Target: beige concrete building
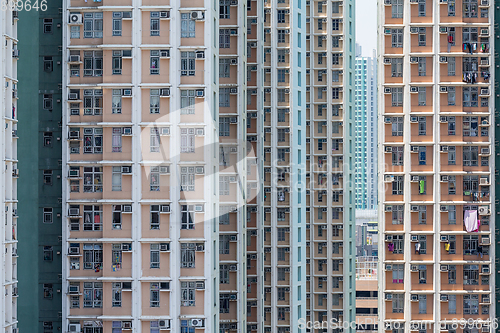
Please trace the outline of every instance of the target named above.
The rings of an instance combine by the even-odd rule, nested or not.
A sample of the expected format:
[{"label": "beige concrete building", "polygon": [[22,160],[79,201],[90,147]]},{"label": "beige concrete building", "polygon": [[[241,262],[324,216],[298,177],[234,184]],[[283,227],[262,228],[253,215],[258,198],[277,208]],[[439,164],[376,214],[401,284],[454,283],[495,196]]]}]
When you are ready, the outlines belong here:
[{"label": "beige concrete building", "polygon": [[387,0],[379,2],[379,111],[379,140],[381,144],[379,151],[380,189],[380,223],[381,235],[379,256],[383,265],[379,282],[380,297],[379,311],[382,324],[391,324],[394,332],[420,331],[478,332],[477,328],[468,327],[455,329],[451,325],[452,320],[464,318],[483,325],[481,332],[492,332],[494,328],[486,326],[493,321],[494,306],[492,300],[495,287],[491,274],[494,237],[492,230],[494,163],[492,156],[494,135],[493,130],[492,68],[494,61],[492,56],[493,38],[493,2],[461,0],[453,1],[414,1]]}]

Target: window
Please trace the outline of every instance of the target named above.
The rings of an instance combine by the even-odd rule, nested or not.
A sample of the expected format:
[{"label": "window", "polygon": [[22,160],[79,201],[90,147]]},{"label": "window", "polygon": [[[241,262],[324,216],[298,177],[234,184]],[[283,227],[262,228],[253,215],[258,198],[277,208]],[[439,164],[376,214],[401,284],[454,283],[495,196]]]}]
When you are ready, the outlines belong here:
[{"label": "window", "polygon": [[403,46],[403,29],[391,29],[391,35],[392,47],[395,48],[402,48]]},{"label": "window", "polygon": [[160,152],[160,140],[159,129],[156,127],[152,127],[154,128],[150,128],[150,152]]},{"label": "window", "polygon": [[332,99],[337,100],[335,99],[340,99],[340,88],[332,88]]},{"label": "window", "polygon": [[83,220],[84,231],[98,231],[102,230],[102,206],[96,205],[83,205],[83,216],[84,222]]},{"label": "window", "polygon": [[43,170],[43,179],[44,185],[52,185],[53,170]]},{"label": "window", "polygon": [[447,57],[447,62],[448,76],[455,76],[456,74],[456,66],[455,57]]},{"label": "window", "polygon": [[392,194],[395,195],[401,195],[403,194],[404,180],[404,176],[394,176],[394,180],[392,183]]},{"label": "window", "polygon": [[44,132],[43,134],[43,138],[44,146],[49,147],[53,146],[52,145],[53,133],[51,132]]},{"label": "window", "polygon": [[403,11],[404,5],[403,0],[391,0],[392,10],[392,18],[403,18]]},{"label": "window", "polygon": [[181,153],[194,153],[195,151],[195,128],[182,128],[180,129],[181,135],[181,142],[180,140],[181,148]]},{"label": "window", "polygon": [[403,313],[404,311],[404,294],[393,294],[392,297],[392,312],[395,313]]},{"label": "window", "polygon": [[112,307],[121,307],[122,305],[122,283],[120,282],[113,282],[112,285]]},{"label": "window", "polygon": [[194,243],[181,243],[181,268],[194,268],[195,266],[195,252],[196,244]]},{"label": "window", "polygon": [[195,76],[195,64],[196,56],[195,52],[187,52],[183,51],[182,53],[181,51],[181,76]]},{"label": "window", "polygon": [[227,137],[230,136],[230,118],[228,117],[219,117],[219,136]]},{"label": "window", "polygon": [[391,90],[391,94],[392,106],[395,107],[402,107],[403,105],[403,88],[392,88]]},{"label": "window", "polygon": [[456,272],[456,265],[448,265],[448,284],[456,284],[457,273]]},{"label": "window", "polygon": [[48,72],[52,72],[53,70],[53,57],[49,56],[44,56],[43,59],[44,71]]},{"label": "window", "polygon": [[150,268],[160,268],[160,248],[159,244],[150,244]]},{"label": "window", "polygon": [[53,297],[53,286],[50,282],[49,284],[43,284],[43,294],[45,299],[52,299]]},{"label": "window", "polygon": [[219,176],[219,195],[229,195],[230,193],[230,187],[229,180],[229,176]]},{"label": "window", "polygon": [[338,19],[332,19],[332,31],[336,31],[340,30],[340,21],[342,20]]},{"label": "window", "polygon": [[[426,57],[418,57],[418,76],[426,76]],[[425,94],[425,87],[420,87],[419,90],[419,92],[422,88]]]},{"label": "window", "polygon": [[286,76],[285,74],[287,70],[285,69],[278,69],[277,72],[277,82],[280,83],[284,83],[286,78]]},{"label": "window", "polygon": [[285,23],[286,14],[285,16],[285,10],[277,10],[277,19],[278,23]]},{"label": "window", "polygon": [[113,89],[112,92],[112,114],[121,114],[122,112],[122,93],[121,89]]},{"label": "window", "polygon": [[230,107],[230,88],[220,88],[219,91],[219,107]]},{"label": "window", "polygon": [[[464,235],[463,238],[463,245],[464,255],[475,255],[477,254],[478,242],[478,236],[476,235]],[[464,277],[465,275],[465,270],[464,272]]]},{"label": "window", "polygon": [[426,314],[427,312],[427,295],[418,295],[419,307],[419,314]]},{"label": "window", "polygon": [[47,18],[43,20],[43,31],[45,34],[49,34],[53,32],[53,19],[49,18]]},{"label": "window", "polygon": [[90,76],[101,77],[103,74],[103,51],[84,51],[84,59],[83,63],[84,71],[84,76]]},{"label": "window", "polygon": [[426,249],[427,241],[427,236],[425,235],[419,235],[418,238],[418,244],[420,244],[420,247],[419,254],[426,254],[427,252],[426,253],[427,247]]},{"label": "window", "polygon": [[195,296],[196,288],[195,290],[196,282],[192,282],[182,281],[181,284],[181,306],[195,306]]},{"label": "window", "polygon": [[153,75],[158,75],[159,73],[160,61],[159,54],[160,56],[160,51],[156,50],[150,50],[150,74]]},{"label": "window", "polygon": [[[475,315],[479,314],[479,295],[477,294],[465,294],[463,297],[463,314],[466,315]],[[469,266],[465,264],[464,269],[465,271],[465,266]],[[465,285],[465,281],[464,279],[464,283]]]},{"label": "window", "polygon": [[83,18],[84,34],[84,38],[103,38],[103,12],[85,12]]},{"label": "window", "polygon": [[392,224],[403,224],[404,220],[404,205],[393,205],[392,208]]},{"label": "window", "polygon": [[160,112],[160,90],[158,89],[150,89],[150,114],[159,114]]},{"label": "window", "polygon": [[[451,106],[455,106],[456,104],[456,91],[455,87],[448,87],[448,105]],[[447,118],[453,118],[453,125],[455,125],[455,117],[451,117],[451,116]],[[451,135],[456,135],[454,134],[448,134]]]},{"label": "window", "polygon": [[230,0],[220,0],[220,5],[219,18],[222,19],[230,19]]},{"label": "window", "polygon": [[152,11],[151,13],[150,11],[150,35],[153,36],[160,36],[160,21],[159,16],[160,18],[160,13],[156,11]]},{"label": "window", "polygon": [[151,205],[150,208],[150,229],[152,230],[156,230],[160,229],[160,206],[158,205]]},{"label": "window", "polygon": [[160,283],[156,282],[152,282],[151,284],[150,282],[150,307],[160,307]]},{"label": "window", "polygon": [[463,107],[478,107],[478,88],[476,87],[463,87]]},{"label": "window", "polygon": [[181,191],[194,191],[195,189],[195,167],[181,167]]},{"label": "window", "polygon": [[113,166],[112,169],[112,191],[121,191],[122,189],[122,173],[121,166]]},{"label": "window", "polygon": [[194,224],[195,221],[194,216],[195,211],[194,210],[194,205],[181,205],[181,229],[187,230],[188,229],[195,229]]},{"label": "window", "polygon": [[418,46],[426,46],[426,29],[425,27],[423,28],[418,28]]},{"label": "window", "polygon": [[472,137],[477,137],[478,135],[478,118],[477,116],[473,117],[469,116],[464,116],[463,119],[463,136]]},{"label": "window", "polygon": [[112,208],[112,228],[114,229],[118,229],[118,230],[122,229],[122,218],[121,214],[122,210],[122,206],[120,205],[113,205]]},{"label": "window", "polygon": [[[225,58],[219,58],[219,78],[229,78],[230,76],[230,67],[231,59]],[[225,0],[220,0],[223,1]]]},{"label": "window", "polygon": [[278,30],[277,42],[280,43],[285,43],[286,41],[286,35],[285,30]]},{"label": "window", "polygon": [[[122,129],[120,128],[113,128],[112,131],[112,152],[121,152],[122,150]],[[119,167],[114,167],[112,168],[118,168],[119,170]],[[120,181],[120,188],[121,186],[121,179]],[[116,169],[113,169],[113,170],[114,171]]]},{"label": "window", "polygon": [[[456,224],[456,206],[454,205],[448,205],[448,222],[451,226],[452,225]],[[451,252],[451,247],[450,250]]]},{"label": "window", "polygon": [[220,268],[220,283],[223,284],[229,284],[229,276],[230,278],[229,269],[229,265],[225,264],[219,266]]},{"label": "window", "polygon": [[394,77],[402,77],[403,75],[403,58],[392,58],[391,61],[391,76]]},{"label": "window", "polygon": [[184,114],[195,114],[195,97],[196,91],[194,90],[181,90],[181,115]]},{"label": "window", "polygon": [[219,254],[223,255],[225,254],[229,254],[230,244],[230,235],[220,235],[219,238]]},{"label": "window", "polygon": [[151,167],[150,170],[150,191],[160,191],[160,178],[159,167]]},{"label": "window", "polygon": [[84,166],[83,171],[84,191],[85,193],[96,192],[102,192],[102,167],[85,167]]},{"label": "window", "polygon": [[448,194],[451,195],[455,195],[456,193],[456,176],[448,176]]},{"label": "window", "polygon": [[418,134],[419,136],[426,135],[426,117],[418,117]]},{"label": "window", "polygon": [[403,130],[404,126],[403,121],[403,117],[391,117],[392,126],[392,136],[403,136]]},{"label": "window", "polygon": [[401,284],[404,283],[404,264],[393,264],[392,267],[392,275],[393,283]]},{"label": "window", "polygon": [[402,146],[395,146],[393,147],[392,148],[392,165],[394,166],[398,166],[403,165],[404,159],[404,147]]},{"label": "window", "polygon": [[122,261],[122,245],[120,244],[112,244],[112,270],[115,271],[121,269]]},{"label": "window", "polygon": [[44,246],[43,249],[43,260],[46,261],[52,261],[53,259],[53,247],[51,246]]},{"label": "window", "polygon": [[456,295],[448,295],[448,313],[451,314],[456,314],[457,309],[456,308]]},{"label": "window", "polygon": [[94,89],[86,89],[83,91],[84,95],[83,101],[84,109],[84,115],[102,115],[103,104],[102,95],[102,90],[98,89],[92,90]]},{"label": "window", "polygon": [[455,16],[456,10],[456,0],[448,0],[448,16],[453,17]]},{"label": "window", "polygon": [[102,267],[103,256],[102,251],[102,244],[83,243],[83,259],[84,269],[99,271]]},{"label": "window", "polygon": [[466,166],[478,166],[478,146],[463,146],[463,165]]},{"label": "window", "polygon": [[84,302],[84,308],[102,308],[102,294],[103,296],[102,282],[84,282],[83,298]]},{"label": "window", "polygon": [[219,297],[219,313],[229,313],[230,303],[229,299],[229,295],[225,294],[220,294]]},{"label": "window", "polygon": [[190,17],[190,13],[181,13],[181,38],[194,38],[195,36],[195,27],[196,21],[191,19]]},{"label": "window", "polygon": [[426,15],[426,0],[418,0],[418,13],[420,17],[425,17]]},{"label": "window", "polygon": [[230,48],[231,45],[230,40],[231,33],[231,29],[219,29],[219,48],[222,49],[226,48]]},{"label": "window", "polygon": [[122,73],[122,51],[118,50],[113,50],[112,55],[112,74],[115,75],[121,75]]},{"label": "window", "polygon": [[112,36],[121,36],[122,34],[122,22],[123,12],[113,12],[112,17],[113,17],[112,24]]},{"label": "window", "polygon": [[418,208],[418,220],[419,224],[426,224],[427,220],[427,207],[424,205],[419,205]]},{"label": "window", "polygon": [[478,8],[478,0],[463,0],[463,17],[466,18],[477,18]]}]

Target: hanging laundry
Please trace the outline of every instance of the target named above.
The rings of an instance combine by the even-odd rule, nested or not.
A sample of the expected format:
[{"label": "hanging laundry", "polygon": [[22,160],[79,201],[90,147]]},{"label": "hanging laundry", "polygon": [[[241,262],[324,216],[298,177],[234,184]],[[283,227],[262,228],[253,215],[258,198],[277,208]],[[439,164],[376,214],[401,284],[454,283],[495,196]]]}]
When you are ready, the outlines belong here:
[{"label": "hanging laundry", "polygon": [[449,252],[450,247],[450,243],[446,243],[445,246],[445,251]]},{"label": "hanging laundry", "polygon": [[419,192],[420,194],[424,194],[425,192],[425,182],[424,180],[420,180],[419,183]]},{"label": "hanging laundry", "polygon": [[418,241],[415,245],[415,253],[420,254],[420,249],[421,245]]},{"label": "hanging laundry", "polygon": [[473,232],[473,231],[478,229],[478,225],[477,210],[466,210],[464,214],[464,224],[467,232]]},{"label": "hanging laundry", "polygon": [[393,252],[394,250],[394,243],[389,243],[388,246],[388,250],[389,252]]}]

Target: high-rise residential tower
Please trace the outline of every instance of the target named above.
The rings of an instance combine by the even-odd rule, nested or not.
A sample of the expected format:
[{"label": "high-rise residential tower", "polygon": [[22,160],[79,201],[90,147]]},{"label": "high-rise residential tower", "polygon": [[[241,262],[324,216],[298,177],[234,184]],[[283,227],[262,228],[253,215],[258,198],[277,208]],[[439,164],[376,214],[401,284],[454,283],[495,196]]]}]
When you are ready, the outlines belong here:
[{"label": "high-rise residential tower", "polygon": [[0,183],[0,200],[3,204],[4,213],[0,216],[0,229],[3,241],[0,256],[2,265],[0,269],[0,280],[2,284],[2,289],[0,301],[0,319],[3,326],[2,331],[6,333],[17,333],[18,313],[17,305],[18,289],[17,285],[18,281],[17,267],[18,255],[18,222],[17,208],[18,198],[17,194],[18,168],[17,144],[18,138],[17,130],[18,126],[18,98],[17,63],[19,58],[17,29],[18,21],[18,11],[12,11],[8,4],[0,10],[0,30],[2,38],[2,48],[0,55],[2,62],[0,69],[0,74],[3,79],[0,91],[0,104],[2,112],[3,123],[0,130],[0,155],[2,163],[2,179]]},{"label": "high-rise residential tower", "polygon": [[376,209],[378,204],[377,159],[377,95],[377,65],[376,52],[374,49],[372,57],[363,57],[359,54],[356,58],[355,95],[355,106],[356,112],[355,116],[356,136],[355,163],[356,209]]},{"label": "high-rise residential tower", "polygon": [[394,332],[420,331],[476,332],[475,328],[455,329],[452,324],[454,317],[483,325],[482,332],[492,332],[494,315],[493,294],[496,282],[492,276],[494,261],[493,203],[494,165],[494,99],[491,94],[493,87],[493,1],[484,0],[436,1],[423,0],[415,1],[388,0],[379,2],[379,131],[380,209],[380,250],[381,266],[379,312],[382,323],[380,330],[394,327]]},{"label": "high-rise residential tower", "polygon": [[56,332],[62,329],[61,308],[62,297],[66,294],[62,291],[61,271],[62,267],[61,245],[62,207],[62,184],[61,180],[62,160],[61,144],[62,134],[61,112],[62,108],[62,66],[61,61],[62,34],[61,1],[49,2],[44,3],[43,10],[19,11],[19,41],[18,45],[21,55],[18,61],[18,75],[21,79],[18,90],[20,109],[31,111],[20,113],[18,117],[20,123],[18,144],[20,173],[27,176],[19,179],[18,194],[20,199],[18,203],[19,221],[24,227],[19,229],[19,288],[21,296],[18,300],[19,312],[19,331],[47,332]]}]

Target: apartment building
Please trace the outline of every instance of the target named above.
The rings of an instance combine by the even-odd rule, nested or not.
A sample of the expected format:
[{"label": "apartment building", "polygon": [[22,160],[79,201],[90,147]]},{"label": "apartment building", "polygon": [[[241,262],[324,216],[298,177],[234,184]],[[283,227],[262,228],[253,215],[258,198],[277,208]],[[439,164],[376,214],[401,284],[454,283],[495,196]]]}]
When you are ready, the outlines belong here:
[{"label": "apartment building", "polygon": [[377,332],[379,320],[378,315],[378,261],[378,257],[374,256],[358,256],[356,260],[356,332],[371,333]]},{"label": "apartment building", "polygon": [[[20,82],[18,91],[19,99],[19,109],[32,111],[18,114],[19,124],[18,130],[19,134],[18,155],[20,173],[29,176],[19,178],[18,195],[20,199],[17,205],[19,216],[18,221],[23,227],[18,230],[19,240],[18,251],[20,256],[18,263],[19,288],[21,296],[18,300],[19,319],[19,330],[48,333],[60,331],[62,326],[61,310],[62,292],[61,270],[62,258],[61,254],[62,192],[61,174],[62,168],[61,132],[62,88],[61,64],[62,28],[62,14],[58,4],[49,1],[45,10],[20,11],[19,42],[18,47],[22,56],[18,59],[18,75]],[[25,22],[39,22],[34,25]]]},{"label": "apartment building", "polygon": [[3,287],[0,302],[0,319],[3,324],[3,333],[17,332],[18,317],[17,304],[18,291],[17,268],[18,255],[17,248],[18,242],[17,231],[18,227],[17,204],[17,183],[18,179],[17,138],[18,115],[17,104],[18,99],[17,90],[18,85],[17,76],[17,63],[19,56],[17,45],[17,24],[18,20],[17,11],[7,10],[0,11],[0,28],[3,46],[1,52],[2,65],[0,69],[0,73],[3,78],[3,87],[0,92],[2,115],[5,124],[1,127],[0,140],[1,145],[0,154],[2,162],[2,177],[0,195],[0,199],[3,203],[5,212],[0,218],[0,229],[3,236],[1,256],[2,267],[0,275]]},{"label": "apartment building", "polygon": [[246,164],[246,56],[246,2],[223,1],[218,8],[205,1],[139,1],[135,0],[92,2],[75,0],[64,3],[63,15],[68,18],[63,25],[63,216],[65,222],[63,229],[63,329],[70,331],[97,332],[127,330],[157,332],[161,330],[180,332],[236,332],[246,328],[246,271],[244,266],[247,247],[245,197],[247,176],[257,178],[252,170],[257,168],[255,163]]},{"label": "apartment building", "polygon": [[[307,248],[306,258],[307,272],[307,320],[314,322],[334,321],[351,323],[355,321],[355,193],[353,172],[355,163],[355,103],[355,42],[354,19],[355,5],[354,1],[306,1],[307,10],[306,27],[307,31],[306,76],[306,178],[307,188],[306,192]],[[344,333],[353,328],[345,328]]]},{"label": "apartment building", "polygon": [[494,101],[491,97],[493,77],[492,41],[493,37],[493,1],[483,0],[431,1],[427,0],[411,1],[387,0],[379,3],[379,111],[379,140],[382,144],[379,154],[379,168],[381,175],[379,195],[382,204],[379,210],[381,235],[379,254],[381,262],[379,313],[384,325],[391,324],[394,332],[419,331],[478,332],[478,328],[452,326],[451,321],[455,318],[470,320],[483,325],[481,332],[493,332],[492,324],[495,309],[492,303],[496,283],[491,275],[494,263],[494,234],[491,219],[495,210],[493,204],[494,193],[493,126]]},{"label": "apartment building", "polygon": [[[500,7],[494,7],[494,17],[495,19],[494,32],[497,36],[500,32],[500,28],[498,24],[498,19],[500,16]],[[495,284],[496,286],[500,285],[500,274],[495,274]],[[500,223],[496,222],[495,225],[495,234],[500,234]],[[500,40],[495,39],[494,45],[494,49],[497,50],[500,48]],[[497,213],[500,212],[500,202],[495,200],[495,210]],[[495,258],[500,258],[500,247],[495,247]],[[495,287],[495,299],[500,299],[500,290]],[[500,96],[495,94],[495,105],[500,105]],[[499,318],[500,316],[500,307],[496,306],[495,311],[496,317]],[[500,123],[500,115],[495,113],[495,123]],[[498,151],[500,148],[498,140],[495,140],[495,149]],[[495,165],[500,165],[499,157],[495,155]],[[497,78],[500,73],[500,68],[495,68],[495,75]],[[500,134],[497,129],[495,132],[495,138],[499,138]],[[498,182],[495,186],[495,191],[500,190]]]},{"label": "apartment building", "polygon": [[[356,123],[356,139],[355,162],[356,209],[376,209],[378,203],[377,156],[377,66],[376,51],[373,50],[373,57],[362,57],[360,53],[356,55],[355,84],[355,95],[356,99],[355,103],[356,111],[355,117]],[[358,49],[361,54],[360,45]]]}]

